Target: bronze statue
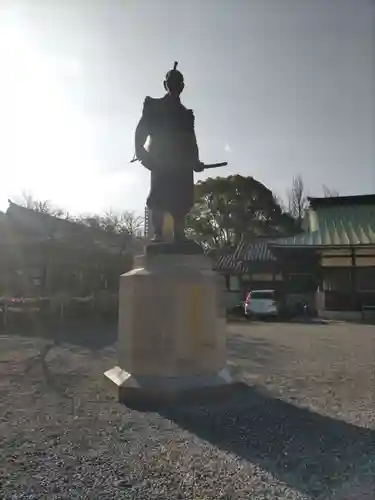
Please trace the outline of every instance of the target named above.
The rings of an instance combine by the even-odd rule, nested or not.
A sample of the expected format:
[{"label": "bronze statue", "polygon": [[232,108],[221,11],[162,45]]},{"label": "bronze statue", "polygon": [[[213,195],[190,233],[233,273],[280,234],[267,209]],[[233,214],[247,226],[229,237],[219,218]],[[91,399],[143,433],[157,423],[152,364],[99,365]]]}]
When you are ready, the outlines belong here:
[{"label": "bronze statue", "polygon": [[166,93],[162,98],[156,99],[149,97],[145,97],[142,116],[135,131],[135,156],[145,167],[151,171],[151,187],[147,201],[147,205],[151,212],[151,220],[154,230],[154,242],[163,241],[163,223],[165,213],[170,214],[173,218],[174,241],[185,241],[185,217],[193,205],[194,193],[194,185],[193,172],[200,172],[207,168],[224,165],[220,164],[207,166],[200,162],[198,149],[194,127],[194,116],[192,111],[183,106],[180,100],[180,95],[184,88],[184,77],[177,69],[177,62],[175,62],[173,69],[166,74],[164,85]]}]

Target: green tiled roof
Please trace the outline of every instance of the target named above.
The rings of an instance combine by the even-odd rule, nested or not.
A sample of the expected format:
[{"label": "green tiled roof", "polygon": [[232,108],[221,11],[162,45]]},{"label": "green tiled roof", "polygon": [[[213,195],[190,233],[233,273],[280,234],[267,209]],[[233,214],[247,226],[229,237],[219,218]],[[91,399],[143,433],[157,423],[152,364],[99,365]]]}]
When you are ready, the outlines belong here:
[{"label": "green tiled roof", "polygon": [[339,246],[375,245],[375,205],[368,205],[337,204],[330,206],[317,206],[315,210],[310,209],[307,214],[307,222],[308,230],[305,232],[292,237],[277,239],[273,241],[272,246],[295,246],[293,247]]}]

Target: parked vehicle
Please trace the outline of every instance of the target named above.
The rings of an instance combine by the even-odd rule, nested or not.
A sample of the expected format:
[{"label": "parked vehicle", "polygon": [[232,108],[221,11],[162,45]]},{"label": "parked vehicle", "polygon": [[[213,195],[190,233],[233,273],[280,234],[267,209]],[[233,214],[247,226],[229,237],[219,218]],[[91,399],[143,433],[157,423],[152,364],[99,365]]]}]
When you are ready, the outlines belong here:
[{"label": "parked vehicle", "polygon": [[244,307],[245,317],[278,317],[280,310],[275,290],[253,290],[248,293],[245,300]]}]

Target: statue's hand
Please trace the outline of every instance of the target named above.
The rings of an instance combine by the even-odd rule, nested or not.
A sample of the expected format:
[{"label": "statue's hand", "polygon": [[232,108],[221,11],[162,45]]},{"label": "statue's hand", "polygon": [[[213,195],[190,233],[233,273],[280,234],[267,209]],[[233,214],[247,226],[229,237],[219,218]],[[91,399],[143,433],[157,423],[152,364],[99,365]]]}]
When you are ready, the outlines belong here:
[{"label": "statue's hand", "polygon": [[151,170],[151,164],[149,154],[142,145],[136,152],[136,155],[137,159],[141,162],[143,166],[149,170]]},{"label": "statue's hand", "polygon": [[204,164],[201,162],[200,162],[194,167],[193,171],[198,173],[203,171],[204,169]]}]

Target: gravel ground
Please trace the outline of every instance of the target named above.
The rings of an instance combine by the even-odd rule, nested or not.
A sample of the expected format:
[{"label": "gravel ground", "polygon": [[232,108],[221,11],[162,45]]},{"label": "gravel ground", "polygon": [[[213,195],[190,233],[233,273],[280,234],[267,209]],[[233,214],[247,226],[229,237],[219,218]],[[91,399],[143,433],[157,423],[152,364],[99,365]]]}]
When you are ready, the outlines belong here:
[{"label": "gravel ground", "polygon": [[44,364],[38,356],[47,342],[41,337],[19,335],[20,331],[0,335],[0,499],[11,499],[205,499],[303,499],[362,500],[375,498],[375,398],[374,387],[375,327],[343,324],[318,325],[245,323],[228,327],[230,360],[235,371],[247,381],[247,388],[218,403],[166,407],[158,412],[140,412],[118,404],[108,391],[102,373],[116,362],[115,329],[102,325],[67,325],[59,331],[59,342],[48,354]]}]

